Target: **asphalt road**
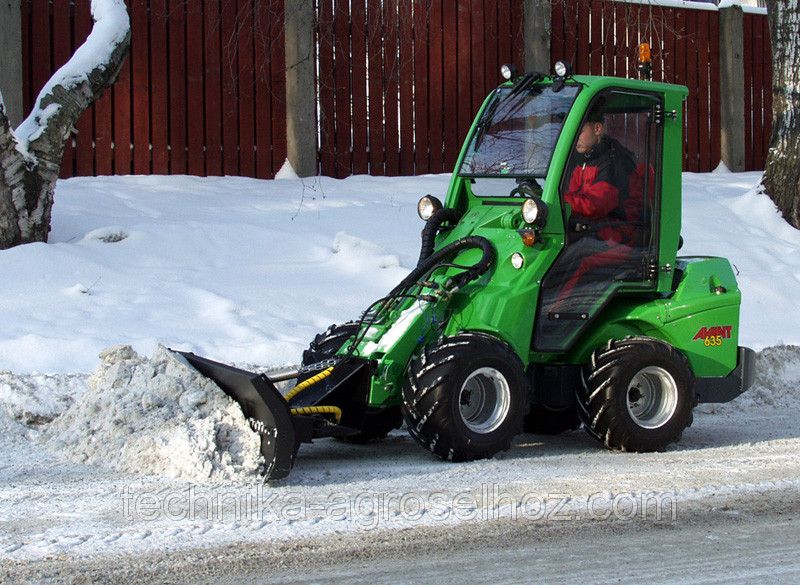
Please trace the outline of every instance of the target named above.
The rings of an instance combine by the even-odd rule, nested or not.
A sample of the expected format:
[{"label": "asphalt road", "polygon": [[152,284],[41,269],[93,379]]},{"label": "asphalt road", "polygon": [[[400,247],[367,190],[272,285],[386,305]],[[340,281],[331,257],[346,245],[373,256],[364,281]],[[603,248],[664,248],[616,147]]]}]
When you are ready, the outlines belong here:
[{"label": "asphalt road", "polygon": [[712,497],[681,507],[678,517],[661,520],[621,520],[554,522],[495,521],[444,527],[336,535],[307,541],[185,550],[133,557],[55,558],[35,563],[5,563],[0,566],[0,583],[132,583],[242,585],[337,583],[375,585],[405,583],[458,584],[473,583],[622,584],[800,584],[800,493],[793,489],[724,497]]},{"label": "asphalt road", "polygon": [[709,523],[704,522],[668,525],[640,525],[592,526],[582,530],[553,535],[548,539],[519,542],[515,539],[489,548],[453,550],[439,549],[435,540],[431,542],[431,553],[410,557],[379,557],[332,567],[295,568],[259,573],[239,574],[216,581],[221,584],[345,583],[371,585],[414,583],[443,585],[471,583],[533,584],[579,583],[583,585],[614,583],[635,584],[725,584],[800,583],[800,517],[765,516],[754,518],[737,518],[735,512],[728,518]]}]

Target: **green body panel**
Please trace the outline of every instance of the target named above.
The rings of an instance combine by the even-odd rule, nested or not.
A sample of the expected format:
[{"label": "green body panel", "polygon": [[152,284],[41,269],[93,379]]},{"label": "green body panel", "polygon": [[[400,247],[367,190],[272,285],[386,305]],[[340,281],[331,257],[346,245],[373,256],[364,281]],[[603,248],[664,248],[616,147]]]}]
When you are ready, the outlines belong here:
[{"label": "green body panel", "polygon": [[[614,298],[576,346],[566,355],[533,354],[533,361],[583,364],[588,360],[592,352],[612,339],[618,339],[633,335],[643,335],[663,340],[685,353],[696,377],[713,377],[727,375],[735,368],[737,361],[740,295],[729,261],[722,258],[678,258],[677,267],[682,271],[682,277],[674,293],[669,296],[654,297],[621,294]],[[715,292],[721,285],[726,292]]]},{"label": "green body panel", "polygon": [[[464,213],[457,225],[437,238],[436,249],[472,234],[491,240],[497,252],[497,260],[488,273],[451,296],[432,303],[411,299],[400,302],[382,324],[371,327],[358,347],[356,354],[375,363],[369,397],[370,407],[398,404],[408,362],[419,349],[437,338],[468,330],[487,332],[507,342],[526,366],[532,363],[585,363],[593,350],[613,339],[633,335],[646,335],[665,340],[686,354],[696,376],[725,376],[736,366],[740,294],[728,261],[718,258],[676,258],[681,220],[682,104],[688,94],[686,87],[627,79],[576,76],[573,81],[583,85],[566,119],[552,156],[541,197],[549,209],[547,224],[538,232],[535,245],[525,246],[518,230],[525,226],[521,213],[522,198],[503,197],[479,198],[472,193],[470,180],[453,173],[444,204]],[[564,246],[568,211],[561,206],[559,187],[573,144],[586,113],[598,95],[611,88],[657,94],[665,111],[661,160],[658,241],[658,277],[650,282],[625,284],[610,292],[604,309],[567,353],[536,353],[531,349],[540,283]],[[483,111],[491,100],[491,94],[480,109],[456,164],[458,170]],[[480,258],[479,250],[467,250],[454,259],[454,263],[470,265]],[[429,280],[442,284],[459,269],[449,268],[436,270]],[[510,262],[514,252],[524,256],[523,268],[515,269]],[[673,294],[676,266],[683,277]]]}]

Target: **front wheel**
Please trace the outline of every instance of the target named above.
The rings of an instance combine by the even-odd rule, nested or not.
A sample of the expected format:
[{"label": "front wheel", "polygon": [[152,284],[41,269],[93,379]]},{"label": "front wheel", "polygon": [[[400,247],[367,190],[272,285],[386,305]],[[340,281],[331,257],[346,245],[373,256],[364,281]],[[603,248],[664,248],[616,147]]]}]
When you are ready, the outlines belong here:
[{"label": "front wheel", "polygon": [[691,424],[694,404],[694,378],[685,355],[666,343],[652,338],[633,337],[609,342],[607,347],[595,351],[590,362],[584,369],[584,386],[578,393],[578,411],[588,433],[611,449],[640,452],[662,451],[670,444],[679,440],[684,429]]},{"label": "front wheel", "polygon": [[526,410],[528,386],[521,361],[508,345],[488,335],[479,333],[462,333],[452,337],[446,338],[425,348],[419,357],[411,362],[406,383],[403,389],[403,414],[410,434],[422,446],[443,459],[454,461],[466,461],[491,457],[498,452],[509,449],[514,436],[522,431],[522,421]]}]

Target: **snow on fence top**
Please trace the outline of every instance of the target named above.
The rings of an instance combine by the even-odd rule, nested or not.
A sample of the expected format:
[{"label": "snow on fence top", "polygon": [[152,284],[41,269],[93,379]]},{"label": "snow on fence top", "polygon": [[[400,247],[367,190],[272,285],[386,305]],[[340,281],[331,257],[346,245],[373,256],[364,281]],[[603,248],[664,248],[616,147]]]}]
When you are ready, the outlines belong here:
[{"label": "snow on fence top", "polygon": [[664,7],[692,9],[696,10],[717,11],[721,9],[739,5],[745,13],[749,13],[767,15],[767,9],[765,8],[743,4],[735,0],[721,0],[718,5],[711,2],[707,2],[687,0],[615,0],[619,2],[630,4],[641,4]]}]

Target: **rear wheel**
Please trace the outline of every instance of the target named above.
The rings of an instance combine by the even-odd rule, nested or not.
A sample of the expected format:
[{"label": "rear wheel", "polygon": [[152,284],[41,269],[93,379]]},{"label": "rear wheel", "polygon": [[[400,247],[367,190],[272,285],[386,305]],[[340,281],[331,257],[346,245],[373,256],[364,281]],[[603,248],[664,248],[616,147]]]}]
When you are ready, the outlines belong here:
[{"label": "rear wheel", "polygon": [[609,448],[627,451],[647,452],[664,450],[668,445],[679,440],[684,429],[691,423],[694,404],[694,378],[685,356],[674,348],[660,340],[638,337],[609,342],[607,347],[595,351],[590,362],[584,370],[584,387],[578,393],[579,413],[588,433]]},{"label": "rear wheel", "polygon": [[410,434],[422,446],[443,459],[455,461],[465,461],[491,457],[498,452],[509,449],[514,436],[522,431],[522,424],[527,398],[527,384],[521,361],[508,345],[488,335],[476,333],[462,333],[426,347],[418,358],[411,362],[406,383],[403,389],[403,414]]},{"label": "rear wheel", "polygon": [[[359,324],[355,322],[348,322],[340,325],[331,325],[326,331],[315,336],[308,349],[303,352],[302,361],[303,367],[334,357],[339,350],[359,329]],[[340,440],[351,443],[361,444],[386,437],[390,431],[400,427],[402,423],[402,414],[399,406],[393,406],[378,410],[368,410],[364,415],[359,433],[339,438]],[[298,384],[320,372],[316,370],[302,373],[298,378]]]}]

